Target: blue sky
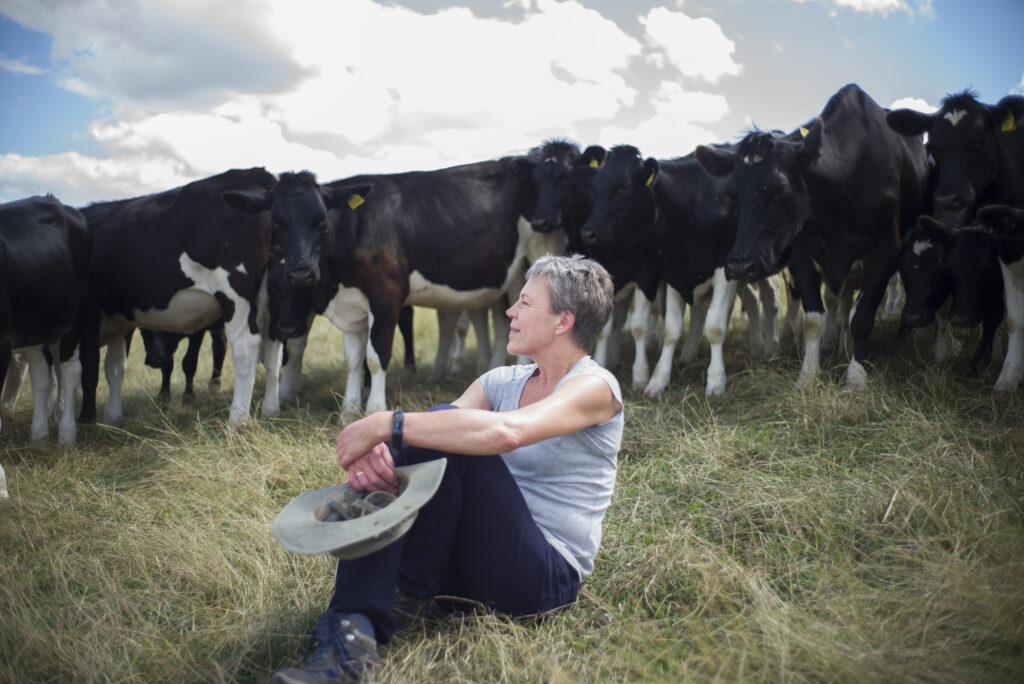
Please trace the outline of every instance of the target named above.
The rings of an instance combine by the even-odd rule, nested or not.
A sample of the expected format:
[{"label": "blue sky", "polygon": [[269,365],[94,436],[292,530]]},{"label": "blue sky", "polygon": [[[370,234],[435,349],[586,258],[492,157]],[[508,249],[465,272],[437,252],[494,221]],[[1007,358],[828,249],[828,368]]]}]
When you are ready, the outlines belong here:
[{"label": "blue sky", "polygon": [[944,95],[971,86],[990,104],[1024,87],[1023,2],[918,0],[487,0],[463,4],[434,0],[245,0],[237,3],[205,0],[0,0],[0,201],[49,191],[73,205],[155,192],[233,167],[260,165],[274,172],[310,168],[325,181],[359,173],[437,168],[519,152],[550,137],[564,137],[583,145],[633,143],[646,155],[664,158],[687,154],[699,143],[734,140],[750,127],[791,129],[821,111],[829,96],[848,82],[857,82],[883,106],[935,107]]}]

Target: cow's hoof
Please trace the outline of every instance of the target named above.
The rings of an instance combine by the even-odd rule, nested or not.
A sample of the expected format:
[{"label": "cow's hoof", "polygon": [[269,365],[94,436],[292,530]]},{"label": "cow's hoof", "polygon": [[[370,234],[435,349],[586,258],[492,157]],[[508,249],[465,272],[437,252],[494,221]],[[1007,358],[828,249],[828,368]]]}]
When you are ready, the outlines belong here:
[{"label": "cow's hoof", "polygon": [[851,360],[846,373],[846,385],[848,389],[856,391],[863,391],[868,389],[868,375],[866,370],[861,363],[855,360]]},{"label": "cow's hoof", "polygon": [[811,389],[816,383],[817,377],[817,373],[809,373],[801,372],[795,386],[797,390],[801,390],[803,391]]}]

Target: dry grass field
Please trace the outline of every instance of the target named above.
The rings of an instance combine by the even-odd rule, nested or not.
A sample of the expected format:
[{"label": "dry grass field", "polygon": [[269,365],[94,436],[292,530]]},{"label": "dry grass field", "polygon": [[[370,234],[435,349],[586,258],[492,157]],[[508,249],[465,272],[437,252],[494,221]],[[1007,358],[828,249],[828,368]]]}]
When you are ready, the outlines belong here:
[{"label": "dry grass field", "polygon": [[[1024,682],[1024,396],[991,393],[998,363],[974,380],[963,376],[973,337],[952,365],[932,368],[929,350],[881,320],[872,341],[870,392],[856,394],[842,389],[843,359],[826,356],[819,384],[806,392],[794,389],[800,358],[792,344],[779,359],[755,363],[747,357],[744,323],[737,321],[726,348],[727,396],[709,402],[702,393],[706,348],[695,366],[676,369],[668,392],[654,399],[628,388],[628,368],[622,367],[627,419],[615,498],[607,516],[602,551],[575,607],[548,619],[512,620],[492,615],[455,615],[435,629],[402,631],[383,651],[382,682]],[[0,503],[0,681],[13,682],[261,682],[302,655],[309,630],[332,590],[331,559],[290,556],[270,534],[270,520],[296,494],[337,481],[333,452],[343,378],[341,334],[320,318],[309,348],[301,403],[232,435],[224,430],[231,390],[230,359],[220,391],[206,389],[210,355],[204,350],[194,406],[180,406],[181,374],[177,370],[171,405],[154,403],[160,373],[142,366],[140,341],[130,356],[123,424],[82,426],[75,447],[29,446],[30,392],[24,391],[15,415],[3,419],[0,459],[7,471],[11,498]],[[388,378],[389,404],[414,411],[452,398],[474,377],[471,369],[433,385],[425,382],[436,338],[432,311],[417,311],[418,372],[402,370],[400,344]]]}]

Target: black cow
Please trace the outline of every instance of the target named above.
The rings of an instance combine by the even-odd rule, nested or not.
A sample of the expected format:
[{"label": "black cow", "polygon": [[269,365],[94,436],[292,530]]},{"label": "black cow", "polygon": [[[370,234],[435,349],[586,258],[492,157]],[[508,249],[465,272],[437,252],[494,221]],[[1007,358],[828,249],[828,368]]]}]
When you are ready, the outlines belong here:
[{"label": "black cow", "polygon": [[50,361],[59,364],[60,385],[63,395],[63,409],[58,428],[58,439],[61,444],[71,444],[76,436],[74,393],[78,385],[81,369],[79,358],[80,337],[88,307],[88,270],[91,242],[85,219],[77,210],[49,195],[33,197],[0,205],[0,388],[4,384],[13,352],[21,354],[29,363],[34,403],[31,437],[35,440],[46,438],[49,432],[48,419],[51,378]]},{"label": "black cow", "polygon": [[[706,391],[710,396],[724,393],[725,375],[721,350],[731,309],[738,291],[737,281],[725,279],[721,271],[735,235],[735,218],[723,192],[724,183],[706,175],[692,155],[670,160],[644,159],[635,147],[624,145],[613,148],[593,179],[594,205],[580,235],[584,243],[612,252],[636,254],[645,265],[646,283],[637,282],[644,296],[636,300],[631,327],[638,344],[633,370],[633,384],[651,395],[661,392],[668,385],[675,347],[682,333],[684,301],[693,305],[697,288],[701,305],[691,318],[702,320],[711,306],[711,318],[704,327],[712,347]],[[648,380],[646,358],[640,335],[646,323],[654,292],[650,287],[656,277],[667,284],[663,349],[655,369]],[[770,323],[771,354],[777,351],[778,339],[774,291],[769,285],[765,321]],[[751,318],[751,330],[763,344],[763,331],[757,305],[746,307]],[[714,292],[706,283],[714,278]]]},{"label": "black cow", "polygon": [[927,114],[909,109],[892,110],[886,117],[888,125],[905,136],[928,134],[927,149],[935,165],[933,187],[934,218],[952,228],[958,228],[968,224],[979,207],[993,202],[1024,207],[1024,131],[1019,130],[1017,122],[1024,114],[1024,96],[1007,96],[994,106],[978,103],[976,93],[970,90],[944,97],[938,112]]},{"label": "black cow", "polygon": [[999,258],[1003,279],[1007,327],[1009,334],[1005,359],[999,376],[994,386],[994,391],[1007,392],[1016,390],[1024,377],[1024,210],[1003,205],[991,205],[979,209],[977,216],[977,222],[996,233]]},{"label": "black cow", "polygon": [[820,116],[784,140],[758,130],[749,134],[731,151],[702,146],[696,150],[697,159],[711,175],[728,178],[726,193],[735,204],[739,223],[736,241],[726,263],[730,277],[755,280],[776,272],[789,262],[804,308],[805,355],[798,386],[808,385],[818,372],[824,309],[821,296],[821,277],[833,293],[839,293],[855,262],[863,264],[863,286],[849,323],[854,347],[845,380],[850,388],[864,389],[868,381],[863,364],[875,314],[895,267],[902,231],[913,224],[925,206],[929,168],[921,140],[901,136],[886,125],[885,111],[855,84],[847,85],[832,96]]},{"label": "black cow", "polygon": [[210,326],[188,335],[144,329],[140,330],[145,350],[145,364],[161,371],[162,381],[157,401],[164,402],[170,400],[170,382],[173,369],[174,355],[182,339],[188,338],[187,350],[182,360],[182,368],[185,378],[185,387],[182,398],[183,405],[194,401],[194,378],[198,364],[198,358],[204,338],[209,334],[211,342],[212,361],[213,365],[210,381],[210,388],[220,388],[220,378],[227,347],[227,339],[222,319]]},{"label": "black cow", "polygon": [[922,327],[937,322],[939,328],[935,350],[935,362],[943,362],[950,353],[944,322],[959,327],[972,327],[982,324],[982,336],[970,363],[970,374],[975,375],[990,362],[994,338],[1004,312],[1003,278],[1000,270],[996,238],[990,231],[977,227],[954,229],[923,215],[907,234],[899,256],[898,269],[905,288],[906,298],[901,320],[906,327]]},{"label": "black cow", "polygon": [[[530,227],[524,217],[531,213],[534,200],[529,178],[531,165],[525,157],[512,157],[434,171],[359,176],[320,186],[311,173],[282,174],[272,192],[227,193],[223,199],[244,213],[269,209],[276,223],[275,246],[281,253],[270,266],[284,269],[283,277],[271,278],[267,287],[282,286],[270,295],[280,308],[281,319],[294,335],[307,326],[311,310],[321,311],[343,332],[348,368],[345,414],[359,409],[362,402],[360,371],[364,359],[368,361],[372,376],[367,412],[385,409],[385,373],[390,360],[396,320],[406,303],[441,309],[478,309],[490,305],[522,276]],[[496,325],[495,355],[504,361],[508,321],[503,331]],[[358,186],[372,187],[373,194],[368,200]],[[357,212],[346,209],[366,202]]]},{"label": "black cow", "polygon": [[[188,334],[200,331],[222,317],[232,354],[234,373],[234,394],[227,425],[232,429],[248,420],[256,371],[260,357],[265,311],[258,301],[270,247],[271,223],[269,212],[250,217],[231,210],[221,199],[222,193],[233,190],[266,191],[274,186],[275,177],[260,167],[244,170],[233,170],[157,194],[125,200],[94,204],[82,209],[94,240],[90,272],[94,309],[91,334],[83,337],[83,391],[82,420],[94,419],[100,345],[107,345],[105,368],[109,389],[106,417],[110,422],[122,419],[121,385],[125,368],[125,333],[137,327]],[[279,410],[277,386],[280,348],[263,356],[267,371],[267,387],[262,407],[263,416],[274,416]]]}]

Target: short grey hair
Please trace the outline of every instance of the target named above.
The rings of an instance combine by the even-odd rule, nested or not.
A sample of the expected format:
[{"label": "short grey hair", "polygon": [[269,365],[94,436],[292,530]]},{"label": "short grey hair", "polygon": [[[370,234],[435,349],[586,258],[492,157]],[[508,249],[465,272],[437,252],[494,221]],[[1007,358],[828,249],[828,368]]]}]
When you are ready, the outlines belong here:
[{"label": "short grey hair", "polygon": [[526,274],[527,280],[542,279],[547,283],[550,294],[550,305],[553,312],[570,311],[576,318],[571,332],[572,338],[583,350],[589,350],[597,336],[607,323],[612,313],[614,288],[611,277],[601,264],[580,254],[564,256],[544,256],[533,263]]}]

